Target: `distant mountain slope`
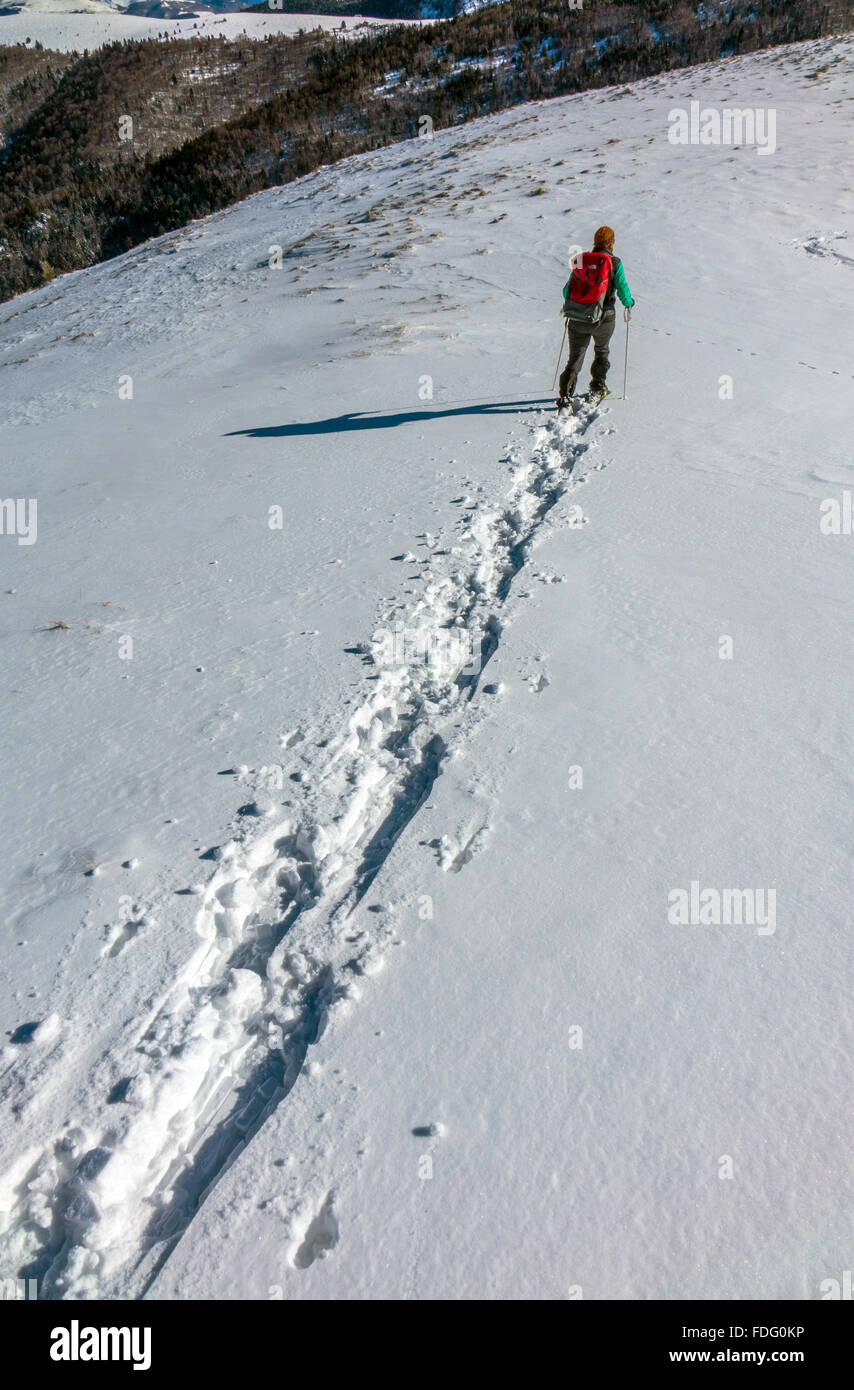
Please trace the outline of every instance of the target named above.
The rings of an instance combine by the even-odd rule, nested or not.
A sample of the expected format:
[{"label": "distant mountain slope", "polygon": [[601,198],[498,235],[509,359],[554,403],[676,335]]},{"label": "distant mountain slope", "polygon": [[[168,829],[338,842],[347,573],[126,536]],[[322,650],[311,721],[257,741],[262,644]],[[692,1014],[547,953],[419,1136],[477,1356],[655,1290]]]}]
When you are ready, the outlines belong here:
[{"label": "distant mountain slope", "polygon": [[353,15],[360,14],[373,17],[434,19],[455,17],[461,14],[473,12],[499,0],[362,0],[314,0],[281,0],[281,3],[269,3],[254,4],[250,7],[253,12],[277,11],[287,13],[307,13]]},{"label": "distant mountain slope", "polygon": [[244,11],[259,13],[329,14],[381,16],[405,18],[434,18],[447,17],[491,3],[496,0],[418,0],[366,0],[362,5],[356,0],[283,0],[279,3],[244,4],[237,0],[201,0],[197,5],[190,0],[106,0],[1,0],[0,15],[16,13],[49,14],[114,12],[137,16],[174,17],[181,13],[231,13]]},{"label": "distant mountain slope", "polygon": [[[5,146],[0,163],[0,296],[8,297],[63,272],[112,256],[149,237],[345,156],[419,134],[426,118],[435,130],[522,102],[621,82],[736,53],[840,31],[854,25],[854,0],[809,0],[793,9],[787,0],[737,0],[723,8],[690,11],[680,0],[650,0],[649,5],[593,3],[581,10],[567,8],[565,0],[512,0],[433,25],[389,26],[356,39],[317,32],[255,41],[204,38],[108,45],[74,61],[45,58],[34,77],[26,48],[0,49],[0,77],[10,94],[4,121]],[[32,81],[39,83],[38,101],[21,99]]]},{"label": "distant mountain slope", "polygon": [[234,0],[204,0],[198,5],[193,5],[192,0],[151,0],[134,5],[114,0],[19,0],[4,0],[0,7],[0,15],[13,13],[52,14],[85,13],[123,13],[153,14],[158,7],[164,17],[174,10],[223,13],[248,8]]}]

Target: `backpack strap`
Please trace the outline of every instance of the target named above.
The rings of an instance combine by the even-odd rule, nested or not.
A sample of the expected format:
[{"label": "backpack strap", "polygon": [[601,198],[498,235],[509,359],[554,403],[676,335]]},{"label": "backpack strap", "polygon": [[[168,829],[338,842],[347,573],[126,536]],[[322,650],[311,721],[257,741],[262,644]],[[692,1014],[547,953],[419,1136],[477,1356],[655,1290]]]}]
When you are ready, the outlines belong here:
[{"label": "backpack strap", "polygon": [[610,260],[611,266],[608,285],[603,300],[603,306],[606,310],[610,308],[615,304],[616,296],[616,278],[618,270],[622,263],[619,257],[612,252],[608,254]]}]

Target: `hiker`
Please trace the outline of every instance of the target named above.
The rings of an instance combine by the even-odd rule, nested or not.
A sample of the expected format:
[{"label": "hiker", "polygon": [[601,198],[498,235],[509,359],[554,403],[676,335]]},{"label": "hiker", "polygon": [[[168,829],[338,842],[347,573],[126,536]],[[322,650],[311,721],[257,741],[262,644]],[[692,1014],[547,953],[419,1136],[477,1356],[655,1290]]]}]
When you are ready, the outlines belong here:
[{"label": "hiker", "polygon": [[592,337],[594,345],[594,357],[591,368],[590,396],[599,400],[608,394],[606,379],[609,366],[609,344],[616,324],[615,295],[629,312],[634,303],[620,258],[613,254],[615,233],[609,226],[602,226],[595,233],[592,252],[574,258],[572,275],[564,288],[564,313],[567,319],[569,350],[567,364],[560,378],[558,410],[565,408],[572,397],[588,346]]}]

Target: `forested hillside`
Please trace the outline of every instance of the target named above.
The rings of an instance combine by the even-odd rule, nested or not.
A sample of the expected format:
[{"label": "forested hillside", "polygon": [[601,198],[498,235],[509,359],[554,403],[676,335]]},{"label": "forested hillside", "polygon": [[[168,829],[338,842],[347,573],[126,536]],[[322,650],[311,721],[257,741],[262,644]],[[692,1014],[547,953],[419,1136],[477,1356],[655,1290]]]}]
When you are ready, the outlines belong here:
[{"label": "forested hillside", "polygon": [[588,3],[580,11],[559,0],[511,0],[431,25],[386,28],[357,39],[321,32],[232,41],[210,38],[116,43],[81,56],[34,51],[26,45],[0,49],[0,119],[5,140],[0,195],[0,296],[7,298],[64,272],[122,252],[141,241],[342,157],[461,122],[520,103],[632,80],[679,67],[851,29],[854,0],[737,0],[726,7],[657,0],[640,3]]}]

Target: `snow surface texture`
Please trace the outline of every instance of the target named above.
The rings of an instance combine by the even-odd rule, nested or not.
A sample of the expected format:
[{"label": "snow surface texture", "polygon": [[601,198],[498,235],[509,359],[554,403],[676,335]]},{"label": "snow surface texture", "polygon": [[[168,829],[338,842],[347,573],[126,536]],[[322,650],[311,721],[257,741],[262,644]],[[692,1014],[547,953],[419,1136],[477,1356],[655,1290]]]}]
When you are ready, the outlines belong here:
[{"label": "snow surface texture", "polygon": [[[8,1029],[0,1079],[0,1274],[39,1278],[41,1297],[810,1297],[850,1265],[849,1169],[851,720],[850,537],[821,530],[822,503],[851,489],[850,40],[809,44],[522,109],[327,168],[15,300],[0,309],[5,495],[38,500],[37,541],[4,534],[5,879],[0,994]],[[634,294],[627,403],[621,402],[623,327],[614,338],[611,399],[566,418],[547,413],[569,249],[611,222]],[[669,144],[667,112],[692,100],[777,109],[777,151]],[[669,894],[690,885],[777,893],[775,927],[670,924]]]},{"label": "snow surface texture", "polygon": [[178,20],[129,16],[98,0],[84,0],[66,12],[62,0],[43,0],[43,5],[12,14],[0,15],[0,44],[11,45],[27,41],[41,42],[44,47],[65,52],[92,50],[114,41],[147,39],[162,36],[172,38],[211,36],[232,39],[243,35],[262,39],[268,34],[294,34],[319,28],[355,32],[363,28],[421,22],[416,20],[384,20],[353,16],[327,16],[311,14],[246,13],[236,12],[223,15],[200,13],[197,17]]}]

